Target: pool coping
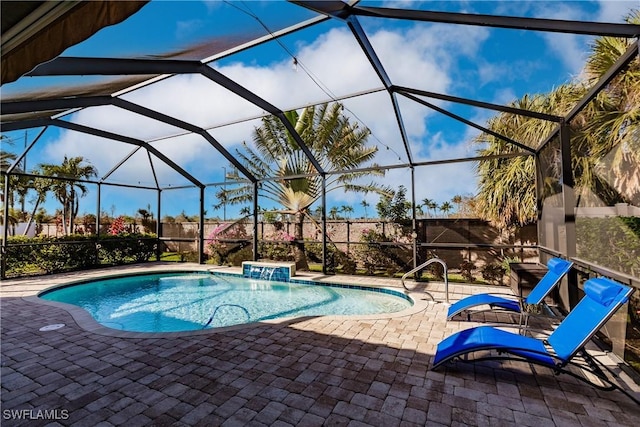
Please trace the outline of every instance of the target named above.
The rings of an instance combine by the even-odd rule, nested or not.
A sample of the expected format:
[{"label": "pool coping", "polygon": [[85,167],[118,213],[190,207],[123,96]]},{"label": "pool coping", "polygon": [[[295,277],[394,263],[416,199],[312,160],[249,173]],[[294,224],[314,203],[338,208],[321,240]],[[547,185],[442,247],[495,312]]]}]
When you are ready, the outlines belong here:
[{"label": "pool coping", "polygon": [[61,277],[49,276],[38,285],[34,286],[21,298],[28,302],[60,308],[69,313],[77,325],[86,331],[100,335],[121,338],[170,338],[207,335],[254,328],[258,325],[271,324],[284,324],[303,321],[321,317],[328,320],[352,320],[361,321],[409,317],[426,309],[437,302],[430,299],[428,294],[406,290],[401,285],[399,279],[366,277],[367,284],[363,284],[364,279],[357,276],[329,276],[300,271],[292,278],[292,282],[312,282],[321,284],[362,288],[385,289],[408,296],[413,303],[412,306],[398,312],[362,315],[338,315],[287,317],[224,327],[190,331],[168,332],[137,332],[125,331],[109,328],[97,322],[85,309],[71,304],[46,300],[39,297],[41,293],[59,288],[83,283],[98,279],[157,273],[204,272],[242,277],[242,268],[224,267],[196,264],[163,265],[127,268],[91,270],[91,274],[83,274],[82,279],[72,274]]}]

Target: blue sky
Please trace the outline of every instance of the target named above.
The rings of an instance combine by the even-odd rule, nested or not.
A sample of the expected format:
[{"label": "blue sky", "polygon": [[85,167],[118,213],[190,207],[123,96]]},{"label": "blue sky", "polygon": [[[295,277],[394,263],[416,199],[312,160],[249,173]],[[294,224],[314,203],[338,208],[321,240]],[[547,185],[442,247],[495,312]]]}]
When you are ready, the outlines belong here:
[{"label": "blue sky", "polygon": [[[421,23],[364,18],[360,21],[392,81],[398,85],[496,103],[508,103],[527,93],[541,93],[579,77],[592,37]],[[345,24],[331,21],[212,63],[212,67],[284,110],[291,109],[382,87]],[[227,40],[237,41],[261,35],[315,16],[303,8],[277,1],[213,2],[187,1],[153,1],[123,23],[103,29],[88,40],[66,50],[64,56],[133,57],[156,55],[179,50],[198,42],[225,44]],[[198,75],[171,77],[121,96],[125,99],[177,117],[206,129],[232,153],[245,141],[251,144],[251,133],[263,111]],[[147,141],[204,183],[221,183],[232,166],[201,138],[182,134],[182,130],[111,107],[94,107],[69,115],[67,119]],[[400,1],[378,2],[364,1],[363,5],[608,22],[619,22],[639,1],[562,1],[540,2],[504,1],[426,2]],[[453,159],[475,155],[477,148],[471,142],[477,131],[404,98],[399,99],[414,161]],[[27,170],[42,162],[57,163],[65,156],[83,156],[97,167],[101,178],[133,150],[131,146],[58,129],[48,129],[27,157]],[[377,92],[344,100],[346,114],[373,132],[369,143],[378,145],[377,163],[390,166],[407,160],[387,93]],[[416,201],[428,198],[441,203],[457,195],[473,195],[477,189],[473,163],[457,163],[449,165],[416,169]],[[146,154],[138,151],[106,180],[154,186],[154,171],[162,185],[181,186],[188,183],[175,172],[155,161],[153,172]],[[100,208],[110,213],[131,215],[148,205],[155,211],[157,199],[154,191],[120,189],[103,185]],[[3,96],[62,84],[82,84],[103,79],[98,77],[49,78],[25,77],[2,87]],[[198,212],[198,190],[167,190],[162,192],[162,214],[176,215],[182,211],[192,215]],[[493,113],[470,107],[433,102],[482,125]],[[330,194],[328,206],[352,205],[357,211],[352,215],[361,216],[363,195],[334,192]],[[392,169],[384,178],[385,185],[410,185],[409,171]],[[95,213],[97,191],[89,185],[89,194],[82,200],[80,212]],[[222,210],[213,210],[215,188],[207,188],[205,206],[208,216],[223,216]],[[6,134],[17,143],[2,149],[19,153],[25,140],[25,131]],[[30,143],[41,129],[28,130],[26,140]],[[234,216],[241,207],[227,207],[227,216]],[[51,213],[59,206],[51,199],[46,206]],[[370,194],[365,198],[373,207],[378,199]],[[261,199],[261,206],[268,208],[272,205]]]}]

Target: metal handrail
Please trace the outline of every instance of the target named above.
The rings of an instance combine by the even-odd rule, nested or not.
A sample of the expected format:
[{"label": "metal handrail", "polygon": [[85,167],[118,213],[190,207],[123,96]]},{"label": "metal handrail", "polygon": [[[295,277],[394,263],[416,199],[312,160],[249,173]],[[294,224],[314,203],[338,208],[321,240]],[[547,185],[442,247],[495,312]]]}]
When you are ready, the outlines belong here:
[{"label": "metal handrail", "polygon": [[439,263],[443,266],[444,270],[445,294],[445,301],[448,305],[449,301],[448,282],[448,269],[446,263],[441,259],[436,257],[431,259],[420,265],[411,270],[403,275],[401,279],[402,286],[407,290],[410,290],[405,286],[404,280],[410,275],[414,273],[435,262]]}]

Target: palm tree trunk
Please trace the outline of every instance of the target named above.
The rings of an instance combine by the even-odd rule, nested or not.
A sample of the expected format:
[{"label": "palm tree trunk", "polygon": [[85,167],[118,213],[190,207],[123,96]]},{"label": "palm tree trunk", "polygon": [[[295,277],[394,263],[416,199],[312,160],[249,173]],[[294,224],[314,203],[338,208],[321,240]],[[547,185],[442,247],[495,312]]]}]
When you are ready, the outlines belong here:
[{"label": "palm tree trunk", "polygon": [[38,196],[34,207],[28,219],[23,235],[26,236],[30,227],[31,224],[39,206],[42,201],[42,197]]},{"label": "palm tree trunk", "polygon": [[296,240],[293,247],[295,264],[296,264],[296,270],[307,271],[309,270],[309,268],[304,249],[304,245],[303,241],[304,237],[303,233],[304,217],[304,212],[297,212],[295,216],[295,229],[294,236]]},{"label": "palm tree trunk", "polygon": [[77,199],[73,185],[71,186],[70,197],[69,222],[69,233],[72,234],[74,233],[74,219],[76,215],[77,208],[76,207],[76,199]]},{"label": "palm tree trunk", "polygon": [[65,235],[69,234],[67,232],[67,213],[66,215],[67,210],[67,206],[64,204],[63,203],[62,214],[62,220],[63,234]]}]

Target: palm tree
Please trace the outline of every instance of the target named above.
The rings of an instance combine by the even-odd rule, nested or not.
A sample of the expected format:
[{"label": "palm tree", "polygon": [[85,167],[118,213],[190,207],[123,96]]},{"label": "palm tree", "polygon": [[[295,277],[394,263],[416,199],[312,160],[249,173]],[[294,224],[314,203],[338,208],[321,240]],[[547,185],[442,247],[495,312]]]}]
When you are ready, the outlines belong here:
[{"label": "palm tree", "polygon": [[346,218],[350,218],[350,214],[353,213],[354,210],[352,206],[348,205],[343,205],[344,206],[341,206],[340,210],[345,213]]},{"label": "palm tree", "polygon": [[360,204],[364,209],[364,218],[367,219],[367,209],[370,205],[364,198],[360,203]]},{"label": "palm tree", "polygon": [[[9,152],[5,151],[0,151],[0,170],[5,173],[13,164],[17,157],[14,153]],[[4,202],[9,204],[10,208],[14,208],[14,201],[13,192],[12,190],[8,196],[8,200],[4,201],[4,191],[5,181],[3,175],[1,180],[0,178],[0,196]],[[7,144],[12,145],[12,141],[4,135],[0,135],[0,140],[2,140],[2,145]],[[10,189],[15,189],[13,179],[11,179],[10,185]],[[15,168],[18,172],[19,167]]]},{"label": "palm tree", "polygon": [[461,195],[455,195],[452,199],[451,201],[456,205],[456,211],[459,212],[460,212],[461,208],[461,205],[463,201],[463,199]]},{"label": "palm tree", "polygon": [[[479,178],[479,192],[477,198],[477,209],[481,217],[491,221],[500,226],[515,224],[522,225],[536,221],[535,172],[535,158],[531,156],[518,156],[510,158],[495,158],[478,162],[476,168]],[[536,147],[544,136],[549,134],[555,127],[555,123],[507,113],[502,113],[490,119],[486,126],[493,131],[531,147]],[[550,95],[525,96],[510,105],[521,109],[549,113],[565,113],[569,107],[568,97],[564,95],[572,89],[568,85],[560,88]],[[479,150],[480,155],[485,156],[516,153],[522,153],[521,149],[494,136],[483,133],[476,138],[476,142],[483,144],[486,148]]]},{"label": "palm tree", "polygon": [[[236,150],[238,157],[249,171],[259,178],[278,177],[283,179],[261,181],[259,189],[260,195],[280,204],[283,209],[280,213],[294,215],[295,227],[294,253],[298,269],[308,269],[303,240],[303,224],[305,216],[310,216],[309,207],[322,197],[323,181],[302,149],[280,120],[273,116],[263,118],[261,126],[254,131],[254,149],[243,142],[244,150]],[[378,151],[377,147],[366,145],[371,131],[350,122],[348,118],[342,115],[342,105],[338,103],[307,107],[299,114],[295,110],[284,114],[324,170],[342,170],[346,173],[327,175],[325,183],[326,192],[338,190],[386,194],[389,190],[377,183],[361,184],[360,180],[373,175],[384,176],[384,171],[375,169],[364,172],[348,172],[372,161]],[[252,186],[240,186],[230,189],[223,189],[217,193],[220,198],[231,204],[243,203],[252,199]],[[292,175],[299,177],[289,179],[285,177]]]},{"label": "palm tree", "polygon": [[25,233],[27,233],[32,222],[35,218],[39,207],[46,199],[46,195],[48,191],[50,183],[48,179],[36,178],[27,178],[24,184],[29,188],[35,190],[36,194],[36,197],[33,208],[30,215],[29,215],[27,224],[25,228]]},{"label": "palm tree", "polygon": [[434,217],[438,216],[437,215],[437,213],[436,213],[439,206],[437,202],[433,201],[430,201],[427,207],[433,210]]},{"label": "palm tree", "polygon": [[426,198],[422,200],[422,202],[421,206],[427,209],[427,215],[430,216],[430,215],[428,212],[429,209],[431,209],[434,202],[430,199],[428,198]]},{"label": "palm tree", "polygon": [[[17,164],[12,171],[16,174],[9,175],[9,186],[10,190],[6,202],[4,199],[4,194],[5,180],[3,175],[0,181],[0,200],[7,203],[11,212],[8,219],[10,224],[14,226],[21,220],[25,220],[24,201],[29,190],[33,185],[33,179],[19,174],[25,171]],[[7,151],[0,151],[0,170],[6,172],[15,162],[17,155]],[[13,141],[4,135],[0,135],[0,140],[2,140],[2,145],[6,144],[13,145]],[[21,210],[15,209],[16,194],[21,203]]]},{"label": "palm tree", "polygon": [[331,208],[329,212],[329,218],[335,220],[339,219],[338,218],[339,209],[335,206]]},{"label": "palm tree", "polygon": [[450,202],[446,201],[440,205],[440,211],[444,213],[446,217],[448,217],[448,213],[452,210],[453,206]]},{"label": "palm tree", "polygon": [[[596,102],[603,111],[588,111],[583,124],[585,131],[583,135],[586,140],[584,144],[590,148],[588,154],[601,160],[595,167],[598,175],[603,176],[619,194],[619,197],[636,205],[640,203],[640,175],[637,171],[640,160],[638,154],[640,150],[640,64],[636,61],[632,61],[625,70],[613,79]],[[588,86],[593,84],[602,77],[615,62],[632,44],[634,40],[610,37],[600,37],[594,41],[591,53],[584,68]],[[634,10],[627,16],[626,21],[632,24],[640,25],[640,10]]]},{"label": "palm tree", "polygon": [[[62,222],[65,235],[73,232],[74,222],[79,210],[79,198],[84,197],[87,193],[87,187],[83,184],[75,180],[87,179],[97,176],[97,170],[92,164],[82,164],[86,161],[82,156],[69,158],[65,157],[61,165],[51,164],[41,164],[39,167],[41,174],[55,179],[49,180],[50,186],[49,188],[62,205]],[[64,180],[54,178],[66,178]]]},{"label": "palm tree", "polygon": [[[576,194],[584,203],[610,205],[620,202],[640,203],[640,177],[637,172],[638,154],[640,148],[640,66],[635,60],[588,104],[571,122],[571,158]],[[537,221],[535,190],[535,159],[531,156],[514,158],[485,160],[478,163],[477,170],[480,178],[477,205],[479,215],[500,225],[522,225]],[[533,96],[527,95],[513,104],[517,107],[561,116],[566,115],[585,94],[593,83],[599,79],[629,46],[632,41],[607,37],[602,37],[595,40],[585,68],[586,80],[560,86],[551,93]],[[553,123],[503,113],[489,120],[488,128],[534,148],[555,127]],[[551,149],[546,154],[550,168],[543,173],[547,180],[540,182],[543,197],[559,192],[560,171],[555,169],[559,163],[557,150]],[[483,155],[514,153],[521,150],[489,135],[482,134],[475,140],[488,147],[479,151]],[[627,20],[638,24],[640,17],[636,10]]]}]

